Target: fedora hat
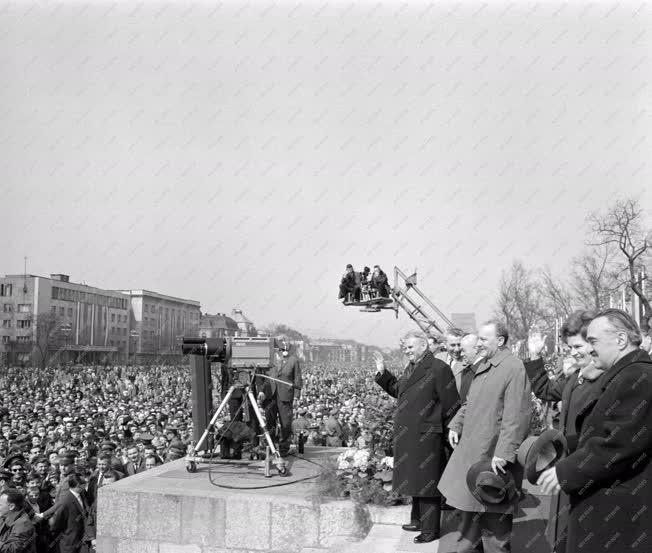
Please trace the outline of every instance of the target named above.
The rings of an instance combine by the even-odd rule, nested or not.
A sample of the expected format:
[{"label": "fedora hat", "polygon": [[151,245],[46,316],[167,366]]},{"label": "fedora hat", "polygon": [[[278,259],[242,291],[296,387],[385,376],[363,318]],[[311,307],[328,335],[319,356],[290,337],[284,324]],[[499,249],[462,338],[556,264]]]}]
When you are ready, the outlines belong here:
[{"label": "fedora hat", "polygon": [[513,475],[509,467],[505,467],[505,472],[494,473],[491,467],[491,460],[487,459],[483,459],[470,467],[467,473],[467,485],[473,496],[479,501],[484,504],[493,504],[493,505],[510,503],[517,494],[516,485]]},{"label": "fedora hat", "polygon": [[520,446],[517,453],[517,457],[518,463],[524,467],[524,475],[531,484],[536,484],[541,473],[553,466],[564,456],[567,450],[567,442],[562,432],[554,429],[545,430],[540,436],[529,436]]}]

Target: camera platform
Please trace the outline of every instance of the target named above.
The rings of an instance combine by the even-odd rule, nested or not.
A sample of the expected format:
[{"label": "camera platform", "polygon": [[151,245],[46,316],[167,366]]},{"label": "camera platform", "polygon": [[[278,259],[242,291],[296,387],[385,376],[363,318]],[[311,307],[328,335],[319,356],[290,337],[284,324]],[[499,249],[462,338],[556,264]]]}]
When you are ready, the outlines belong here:
[{"label": "camera platform", "polygon": [[[199,463],[194,474],[186,471],[186,459],[180,459],[99,488],[97,523],[98,553],[116,553],[120,551],[219,553],[244,551],[298,553],[309,549],[327,552],[335,543],[361,537],[368,530],[365,521],[356,516],[356,504],[340,498],[325,499],[319,495],[318,477],[345,449],[306,446],[304,455],[287,457],[288,476],[268,479],[249,459],[224,461],[218,464]],[[401,511],[401,519],[409,514]]]}]

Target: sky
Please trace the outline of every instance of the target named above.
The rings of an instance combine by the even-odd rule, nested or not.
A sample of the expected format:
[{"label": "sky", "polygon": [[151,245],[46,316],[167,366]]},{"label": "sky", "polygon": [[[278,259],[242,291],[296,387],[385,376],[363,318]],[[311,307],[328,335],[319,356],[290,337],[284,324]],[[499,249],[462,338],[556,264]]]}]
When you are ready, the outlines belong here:
[{"label": "sky", "polygon": [[259,326],[280,321],[316,337],[349,338],[381,346],[396,346],[399,334],[413,325],[404,313],[363,313],[339,304],[336,288],[347,263],[419,272],[419,287],[444,313],[473,311],[480,322],[493,312],[501,273],[517,258],[532,267],[547,265],[563,278],[571,258],[584,250],[587,213],[604,209],[621,197],[633,197],[650,206],[652,4],[596,2],[431,3],[419,2],[222,2],[215,3],[147,2],[17,2],[0,4],[0,207],[0,273],[21,273],[26,255],[30,274],[66,273],[74,281],[111,289],[142,288],[199,301],[210,314],[240,308]]}]

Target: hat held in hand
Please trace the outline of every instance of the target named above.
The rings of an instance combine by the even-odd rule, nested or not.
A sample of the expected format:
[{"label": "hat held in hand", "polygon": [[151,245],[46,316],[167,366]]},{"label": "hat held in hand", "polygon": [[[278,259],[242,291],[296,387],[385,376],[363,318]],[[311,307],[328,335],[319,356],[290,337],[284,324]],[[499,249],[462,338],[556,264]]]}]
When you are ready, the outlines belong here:
[{"label": "hat held in hand", "polygon": [[517,459],[520,465],[524,466],[524,475],[531,484],[536,484],[541,474],[546,470],[554,466],[565,454],[567,450],[567,441],[563,434],[558,430],[551,429],[544,431],[540,436],[531,436],[525,439],[519,448],[517,454]]},{"label": "hat held in hand", "polygon": [[497,505],[510,503],[517,494],[514,476],[506,466],[504,474],[498,470],[498,474],[494,473],[491,466],[491,460],[487,459],[483,459],[470,467],[467,473],[467,485],[473,496],[481,503]]}]

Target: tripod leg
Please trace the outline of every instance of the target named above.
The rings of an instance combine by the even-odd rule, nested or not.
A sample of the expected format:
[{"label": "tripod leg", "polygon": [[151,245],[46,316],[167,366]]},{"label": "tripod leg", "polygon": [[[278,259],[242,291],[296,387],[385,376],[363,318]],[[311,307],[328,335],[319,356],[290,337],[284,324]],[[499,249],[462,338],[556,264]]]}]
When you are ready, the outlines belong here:
[{"label": "tripod leg", "polygon": [[191,453],[193,456],[196,452],[201,450],[200,447],[204,442],[207,438],[211,429],[216,422],[218,417],[224,409],[231,397],[235,389],[235,386],[231,386],[225,396],[222,400],[217,410],[211,419],[208,426],[204,431],[202,435],[197,443],[192,449]]},{"label": "tripod leg", "polygon": [[263,431],[266,441],[269,446],[272,453],[276,456],[278,456],[278,453],[275,447],[272,439],[267,428],[261,412],[251,390],[247,388],[247,395],[256,416]]}]

